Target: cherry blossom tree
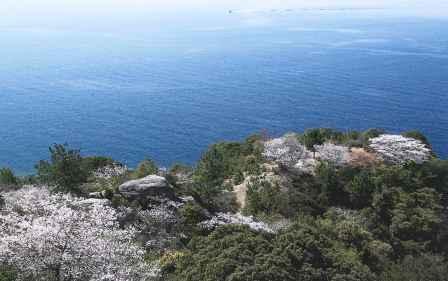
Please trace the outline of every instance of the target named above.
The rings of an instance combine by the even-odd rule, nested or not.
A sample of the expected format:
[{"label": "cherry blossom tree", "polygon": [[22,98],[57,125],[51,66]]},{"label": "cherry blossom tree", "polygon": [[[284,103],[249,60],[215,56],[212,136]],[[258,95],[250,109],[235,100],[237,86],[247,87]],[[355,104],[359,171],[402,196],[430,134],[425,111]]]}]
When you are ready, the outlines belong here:
[{"label": "cherry blossom tree", "polygon": [[340,166],[344,165],[348,163],[350,159],[350,152],[349,148],[345,146],[337,145],[328,142],[321,145],[317,145],[316,144],[315,149],[317,153],[317,157],[319,160],[329,162],[335,165]]},{"label": "cherry blossom tree", "polygon": [[135,230],[131,228],[121,229],[117,221],[117,214],[115,210],[108,206],[108,200],[78,198],[68,194],[51,194],[47,188],[27,187],[20,190],[3,194],[4,203],[0,211],[0,264],[12,265],[19,271],[19,280],[55,280],[59,281],[72,280],[100,280],[104,281],[151,280],[156,275],[158,270],[156,265],[146,263],[144,259],[144,250],[134,243]]},{"label": "cherry blossom tree", "polygon": [[292,167],[302,159],[312,158],[311,152],[307,150],[305,146],[300,143],[295,135],[291,134],[284,136],[280,138],[273,139],[269,141],[265,142],[263,155],[267,160],[274,161],[278,163],[287,167]]},{"label": "cherry blossom tree", "polygon": [[370,139],[370,143],[369,147],[377,153],[377,155],[385,161],[395,164],[399,164],[404,163],[408,161],[413,161],[417,163],[421,163],[430,159],[431,157],[431,150],[422,142],[413,138],[406,137],[399,135],[393,135],[383,134],[378,137]]}]

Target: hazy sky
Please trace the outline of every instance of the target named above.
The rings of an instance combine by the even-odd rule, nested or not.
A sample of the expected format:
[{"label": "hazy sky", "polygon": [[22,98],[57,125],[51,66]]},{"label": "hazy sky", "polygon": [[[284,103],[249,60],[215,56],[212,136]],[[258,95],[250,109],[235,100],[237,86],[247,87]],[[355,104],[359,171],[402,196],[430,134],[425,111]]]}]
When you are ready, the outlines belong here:
[{"label": "hazy sky", "polygon": [[118,18],[119,19],[145,16],[160,17],[167,15],[191,15],[195,12],[214,11],[226,11],[230,9],[259,10],[277,8],[289,8],[320,7],[330,8],[345,7],[370,7],[385,8],[398,13],[413,13],[428,16],[448,16],[448,0],[312,0],[191,0],[0,0],[0,25],[27,25],[39,24],[43,22],[74,21],[83,21]]},{"label": "hazy sky", "polygon": [[354,6],[395,7],[399,8],[414,7],[437,10],[442,6],[446,8],[448,4],[446,0],[315,0],[311,1],[307,0],[2,0],[0,6],[1,10],[11,9],[25,11],[37,10],[42,11],[49,12],[49,10],[86,9],[102,10],[103,9],[121,9],[130,10],[135,9],[174,10],[221,8],[248,9],[280,8],[287,7],[294,8],[298,7],[321,6],[327,7],[336,6]]}]

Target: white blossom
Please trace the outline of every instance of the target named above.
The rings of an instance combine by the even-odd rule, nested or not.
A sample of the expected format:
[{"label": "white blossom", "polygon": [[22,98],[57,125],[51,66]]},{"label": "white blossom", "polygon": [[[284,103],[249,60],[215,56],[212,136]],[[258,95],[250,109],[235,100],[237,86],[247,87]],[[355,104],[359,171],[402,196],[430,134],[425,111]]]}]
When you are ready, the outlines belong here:
[{"label": "white blossom", "polygon": [[227,213],[218,213],[210,219],[202,222],[198,225],[206,229],[210,230],[215,228],[219,226],[231,224],[243,225],[247,225],[252,229],[256,231],[262,231],[266,232],[273,233],[274,231],[269,225],[263,222],[254,221],[256,220],[251,216],[244,216],[239,213],[235,214]]},{"label": "white blossom", "polygon": [[379,157],[385,161],[395,164],[399,164],[404,163],[408,161],[414,161],[417,163],[421,163],[430,159],[431,157],[431,151],[425,144],[418,140],[412,138],[408,138],[400,135],[389,135],[385,134],[378,137],[370,139],[370,143],[369,147],[376,152]]},{"label": "white blossom", "polygon": [[114,163],[114,164],[103,167],[96,170],[93,174],[93,176],[97,178],[108,179],[115,177],[118,177],[124,175],[128,170],[127,166],[124,166],[120,164],[116,163]]},{"label": "white blossom", "polygon": [[284,137],[273,139],[269,141],[265,142],[264,147],[263,156],[268,160],[277,162],[287,167],[293,167],[299,160],[303,159],[312,158],[312,153],[306,149],[306,147],[300,143],[295,135],[285,135]]},{"label": "white blossom", "polygon": [[6,202],[0,212],[0,264],[5,263],[16,267],[19,271],[19,280],[52,280],[51,278],[58,280],[105,280],[112,281],[151,280],[157,273],[157,266],[147,264],[144,260],[144,250],[133,242],[135,232],[132,228],[121,229],[117,221],[117,213],[113,208],[109,207],[106,200],[91,199],[87,200],[66,194],[51,194],[47,188],[27,187],[20,190],[2,194]]},{"label": "white blossom", "polygon": [[327,142],[322,145],[316,145],[315,147],[317,158],[323,161],[325,161],[331,163],[335,165],[340,166],[344,165],[348,163],[350,159],[350,152],[349,148],[345,146],[337,145],[330,143]]}]

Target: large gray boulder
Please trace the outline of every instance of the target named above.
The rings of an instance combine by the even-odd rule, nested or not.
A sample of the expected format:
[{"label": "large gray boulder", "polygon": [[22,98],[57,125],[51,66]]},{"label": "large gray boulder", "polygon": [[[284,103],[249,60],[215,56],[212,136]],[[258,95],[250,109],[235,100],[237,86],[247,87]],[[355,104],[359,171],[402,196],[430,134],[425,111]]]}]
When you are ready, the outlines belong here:
[{"label": "large gray boulder", "polygon": [[141,179],[133,180],[123,183],[119,188],[119,193],[126,198],[132,200],[136,200],[143,201],[141,200],[160,201],[175,200],[176,197],[173,190],[165,178],[160,176],[154,175],[150,175]]}]

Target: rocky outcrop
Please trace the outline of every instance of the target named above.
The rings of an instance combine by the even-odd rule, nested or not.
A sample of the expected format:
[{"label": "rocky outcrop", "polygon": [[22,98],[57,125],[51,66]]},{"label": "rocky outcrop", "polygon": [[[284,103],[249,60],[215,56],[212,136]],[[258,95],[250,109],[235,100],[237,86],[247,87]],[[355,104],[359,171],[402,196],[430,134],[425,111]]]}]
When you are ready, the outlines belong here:
[{"label": "rocky outcrop", "polygon": [[119,193],[124,197],[129,200],[148,201],[156,201],[160,202],[170,200],[177,200],[177,199],[172,188],[164,177],[159,176],[155,175],[150,175],[141,179],[133,180],[123,183],[119,188]]}]

